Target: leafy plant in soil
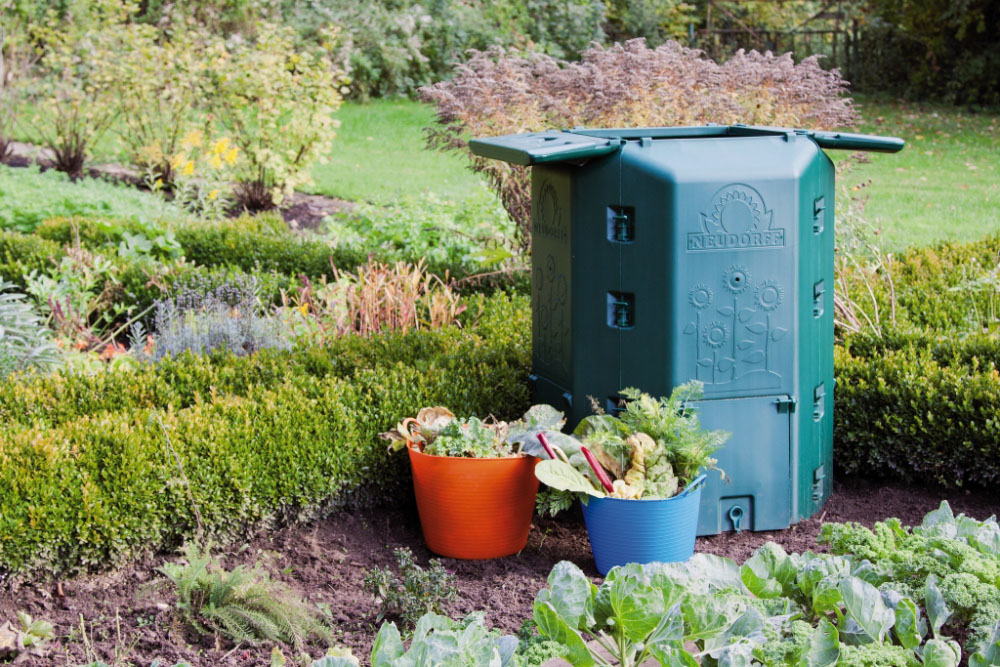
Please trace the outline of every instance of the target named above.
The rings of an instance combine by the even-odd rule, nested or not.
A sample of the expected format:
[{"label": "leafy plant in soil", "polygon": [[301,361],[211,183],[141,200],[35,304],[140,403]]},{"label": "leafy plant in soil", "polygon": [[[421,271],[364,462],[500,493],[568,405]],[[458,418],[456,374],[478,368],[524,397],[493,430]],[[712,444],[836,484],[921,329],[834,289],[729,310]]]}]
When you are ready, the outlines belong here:
[{"label": "leafy plant in soil", "polygon": [[455,576],[446,570],[439,559],[431,559],[426,569],[416,563],[410,548],[398,548],[394,552],[399,572],[398,576],[388,568],[375,567],[366,574],[363,583],[363,589],[374,597],[378,612],[378,622],[387,617],[399,619],[407,629],[414,628],[422,614],[441,612],[444,604],[454,599],[458,592],[455,583]]},{"label": "leafy plant in soil", "polygon": [[943,501],[938,509],[927,514],[919,527],[905,528],[896,518],[876,523],[873,531],[856,523],[823,525],[820,541],[829,545],[834,553],[848,555],[871,562],[870,582],[877,586],[893,585],[899,591],[928,606],[944,605],[953,610],[957,624],[967,625],[970,633],[966,645],[968,652],[987,654],[992,651],[997,663],[981,662],[977,664],[1000,664],[997,644],[1000,625],[1000,528],[994,518],[981,522],[961,514],[955,516],[947,502]]},{"label": "leafy plant in soil", "polygon": [[194,545],[189,545],[184,552],[184,562],[165,564],[159,569],[175,587],[177,596],[177,612],[186,624],[199,633],[225,637],[235,642],[283,641],[301,650],[309,638],[314,636],[327,641],[332,639],[329,629],[319,621],[317,611],[285,586],[270,579],[268,574],[258,567],[248,568],[242,565],[230,571],[225,570],[217,560]]},{"label": "leafy plant in soil", "polygon": [[525,664],[515,656],[519,643],[515,636],[499,636],[484,625],[484,612],[474,612],[461,621],[454,621],[446,617],[431,613],[423,616],[418,620],[409,648],[405,647],[398,629],[394,623],[387,623],[382,625],[375,639],[371,656],[372,667],[407,667],[419,665],[456,666],[483,665],[502,667],[513,667]]},{"label": "leafy plant in soil", "polygon": [[613,568],[599,587],[591,582],[574,563],[558,562],[534,602],[534,619],[541,635],[563,644],[568,651],[566,659],[574,666],[636,666],[650,659],[663,666],[749,665],[753,664],[799,666],[868,665],[912,667],[923,665],[957,667],[961,657],[960,646],[940,633],[949,612],[942,602],[927,605],[925,614],[914,600],[889,587],[880,589],[868,582],[870,564],[836,556],[786,553],[776,544],[766,543],[742,567],[727,559],[699,553],[684,563],[630,565]]},{"label": "leafy plant in soil", "polygon": [[48,642],[55,637],[53,624],[41,619],[35,619],[26,612],[18,611],[16,625],[8,621],[0,625],[0,660],[15,658],[19,662],[26,656],[45,656]]}]

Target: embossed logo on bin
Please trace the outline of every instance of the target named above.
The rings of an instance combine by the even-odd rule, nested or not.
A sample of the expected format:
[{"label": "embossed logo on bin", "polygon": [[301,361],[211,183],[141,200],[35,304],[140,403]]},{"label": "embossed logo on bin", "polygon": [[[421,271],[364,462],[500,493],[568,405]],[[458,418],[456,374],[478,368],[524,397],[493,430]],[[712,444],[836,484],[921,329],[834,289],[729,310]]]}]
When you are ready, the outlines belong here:
[{"label": "embossed logo on bin", "polygon": [[773,210],[768,210],[760,193],[748,185],[735,183],[726,186],[715,192],[707,211],[700,213],[699,231],[687,233],[687,252],[699,252],[752,249],[780,248],[785,246],[785,229],[773,227]]}]

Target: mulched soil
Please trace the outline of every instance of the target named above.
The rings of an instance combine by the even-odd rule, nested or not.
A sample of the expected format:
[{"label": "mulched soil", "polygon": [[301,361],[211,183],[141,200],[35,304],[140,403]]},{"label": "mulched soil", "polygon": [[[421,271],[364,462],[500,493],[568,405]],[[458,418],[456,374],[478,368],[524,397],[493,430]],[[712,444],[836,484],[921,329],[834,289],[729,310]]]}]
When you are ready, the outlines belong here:
[{"label": "mulched soil", "polygon": [[[269,665],[271,646],[236,646],[186,634],[171,613],[172,593],[156,584],[155,567],[171,556],[162,556],[113,573],[67,581],[57,585],[24,585],[15,590],[0,591],[0,625],[21,609],[55,624],[60,639],[46,657],[29,657],[18,665],[77,665],[95,656],[111,664],[117,652],[130,663],[144,667],[157,658],[167,665],[183,659],[194,665]],[[362,590],[362,581],[369,568],[394,566],[393,548],[410,547],[421,565],[432,557],[422,542],[417,516],[412,510],[386,509],[338,513],[319,521],[275,531],[225,554],[225,566],[261,562],[272,574],[314,602],[327,604],[338,644],[351,647],[364,663],[377,627],[372,601]],[[535,519],[526,549],[515,556],[489,561],[442,560],[457,576],[461,594],[446,610],[455,618],[477,609],[486,609],[488,624],[514,633],[530,615],[532,601],[555,562],[571,559],[597,579],[582,518],[578,515],[557,519]],[[820,514],[786,531],[728,534],[698,539],[697,551],[727,556],[741,563],[764,541],[775,541],[789,551],[824,550],[814,542],[823,522],[855,521],[870,526],[876,521],[895,515],[907,525],[916,524],[945,498],[956,513],[962,512],[981,520],[1000,512],[1000,496],[983,492],[945,491],[868,482],[836,483],[833,495]],[[91,655],[80,633],[81,616],[85,622]],[[314,646],[312,656],[321,656],[326,647]]]}]

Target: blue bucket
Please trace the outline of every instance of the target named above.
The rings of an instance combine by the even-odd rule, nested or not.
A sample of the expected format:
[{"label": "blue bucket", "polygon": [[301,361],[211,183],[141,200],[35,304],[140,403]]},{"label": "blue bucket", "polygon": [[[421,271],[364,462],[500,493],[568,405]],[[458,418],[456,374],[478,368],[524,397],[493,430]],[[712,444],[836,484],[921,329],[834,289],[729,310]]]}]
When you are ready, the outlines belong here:
[{"label": "blue bucket", "polygon": [[597,569],[603,576],[613,567],[629,563],[670,562],[684,561],[693,556],[702,488],[706,477],[702,475],[691,482],[679,495],[666,499],[644,499],[634,500],[590,497],[582,508]]}]

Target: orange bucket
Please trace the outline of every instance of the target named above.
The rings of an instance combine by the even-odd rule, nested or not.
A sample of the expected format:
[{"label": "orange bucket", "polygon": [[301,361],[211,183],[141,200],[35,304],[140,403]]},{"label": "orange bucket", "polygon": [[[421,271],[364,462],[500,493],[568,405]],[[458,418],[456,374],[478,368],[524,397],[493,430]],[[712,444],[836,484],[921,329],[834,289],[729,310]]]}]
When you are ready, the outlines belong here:
[{"label": "orange bucket", "polygon": [[534,474],[534,468],[539,459],[529,456],[482,459],[425,455],[414,443],[408,449],[419,516],[426,544],[431,551],[442,556],[463,559],[489,559],[515,554],[526,546],[539,483]]}]

